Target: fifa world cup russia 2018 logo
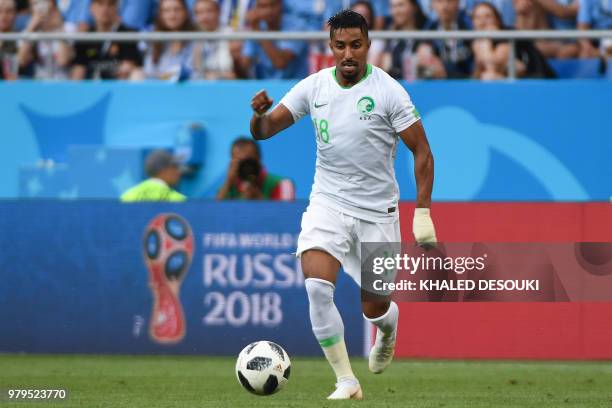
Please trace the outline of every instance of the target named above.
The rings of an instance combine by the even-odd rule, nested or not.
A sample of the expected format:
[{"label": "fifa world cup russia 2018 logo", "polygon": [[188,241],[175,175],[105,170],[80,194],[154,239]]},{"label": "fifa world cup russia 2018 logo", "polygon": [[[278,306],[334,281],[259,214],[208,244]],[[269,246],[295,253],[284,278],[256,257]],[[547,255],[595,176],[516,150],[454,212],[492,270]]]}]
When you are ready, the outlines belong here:
[{"label": "fifa world cup russia 2018 logo", "polygon": [[153,296],[153,309],[149,324],[149,333],[152,339],[159,343],[170,344],[179,342],[185,336],[185,320],[182,306],[180,302],[180,286],[187,273],[193,257],[194,241],[192,230],[186,220],[175,214],[162,214],[155,217],[147,226],[144,236],[144,259],[149,272],[149,283]]}]

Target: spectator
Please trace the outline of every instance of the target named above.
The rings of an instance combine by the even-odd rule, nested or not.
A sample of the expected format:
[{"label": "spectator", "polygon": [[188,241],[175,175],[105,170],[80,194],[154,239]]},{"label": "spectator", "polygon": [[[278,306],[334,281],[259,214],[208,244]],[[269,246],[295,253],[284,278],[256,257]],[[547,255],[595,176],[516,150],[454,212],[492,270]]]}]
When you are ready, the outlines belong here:
[{"label": "spectator", "polygon": [[[0,79],[17,79],[18,70],[17,51],[17,47],[15,41],[10,41],[4,42],[0,40]],[[16,18],[16,5],[14,0],[0,0],[0,33],[8,33],[13,31]]]},{"label": "spectator", "polygon": [[294,187],[292,182],[288,179],[267,173],[261,162],[261,156],[259,146],[253,139],[242,137],[235,140],[232,145],[231,152],[231,161],[225,182],[217,194],[217,199],[243,199],[252,200],[256,199],[271,200],[290,201],[295,198]]},{"label": "spectator", "polygon": [[[460,10],[459,14],[464,23],[469,26],[471,23],[470,15],[472,6],[477,2],[481,0],[459,0],[459,8]],[[438,19],[437,15],[434,9],[432,4],[433,0],[418,0],[421,8],[429,21],[434,21]],[[496,1],[513,1],[511,0],[493,0]]]},{"label": "spectator", "polygon": [[[535,0],[533,1],[547,13],[547,18],[548,26],[553,29],[564,30],[572,30],[576,29],[576,17],[578,12],[579,0]],[[546,43],[546,51],[548,57],[559,58],[574,58],[578,57],[580,49],[578,42],[574,40],[551,40]]]},{"label": "spectator", "polygon": [[[210,79],[231,79],[235,78],[232,58],[228,41],[206,41],[194,45],[194,50],[193,65],[195,78]],[[194,7],[194,11],[196,24],[200,30],[208,32],[215,32],[220,30],[220,11],[219,4],[214,0],[196,0]],[[226,27],[220,31],[231,31],[230,27]]]},{"label": "spectator", "polygon": [[[383,68],[393,77],[397,79],[414,80],[416,77],[416,57],[414,53],[415,41],[411,40],[402,39],[388,41],[385,47],[384,61]],[[425,16],[417,0],[391,0],[391,23],[390,30],[397,31],[417,31],[422,29],[425,25],[427,21]]]},{"label": "spectator", "polygon": [[[578,27],[583,30],[594,29],[612,29],[612,1],[598,0],[579,0],[578,23]],[[579,41],[580,47],[580,57],[587,58],[599,56],[598,46],[604,57],[612,57],[612,38],[602,39],[601,43],[587,39],[583,39]]]},{"label": "spectator", "polygon": [[[234,55],[240,77],[252,76],[258,79],[292,79],[303,78],[308,75],[308,44],[303,41],[272,40],[258,41],[249,40],[245,42],[242,51],[242,55]],[[257,0],[255,7],[251,12],[250,16],[251,30],[256,31],[300,31],[306,29],[283,18],[282,0]]]},{"label": "spectator", "polygon": [[[389,12],[389,0],[372,0],[367,2],[371,4],[373,11],[374,18],[372,24],[374,30],[382,30],[387,24],[386,20],[390,17]],[[325,0],[324,23],[324,28],[327,29],[327,20],[341,10],[351,8],[356,1],[354,0]]]},{"label": "spectator", "polygon": [[145,172],[149,178],[123,193],[119,199],[123,202],[160,201],[181,202],[186,200],[187,197],[172,188],[180,183],[181,175],[180,162],[178,158],[174,156],[165,150],[155,150],[147,156],[145,163]]},{"label": "spectator", "polygon": [[[513,0],[516,16],[514,28],[518,30],[534,30],[547,29],[549,28],[546,14],[543,8],[533,0]],[[550,47],[550,40],[539,40],[535,42],[536,46],[546,57],[554,54]]]},{"label": "spectator", "polygon": [[[447,39],[427,42],[420,42],[417,46],[417,68],[419,77],[428,78],[468,78],[472,72],[473,59],[470,42],[465,40]],[[460,12],[459,5],[459,0],[432,0],[432,6],[439,19],[427,25],[426,30],[469,30],[470,26],[466,24]]]},{"label": "spectator", "polygon": [[[115,42],[105,41],[103,42],[87,42],[77,43],[75,47],[75,57],[71,77],[76,80],[87,79],[129,79],[139,75],[142,64],[142,57],[136,43],[130,42]],[[121,23],[118,13],[118,0],[92,0],[90,10],[94,20],[94,26],[88,31],[93,32],[130,32],[135,31]]]},{"label": "spectator", "polygon": [[[515,23],[516,15],[513,4],[513,0],[466,0],[465,11],[466,16],[470,19],[471,24],[471,17],[473,14],[474,8],[481,3],[484,2],[490,3],[501,15],[504,27],[513,27]],[[549,1],[554,2],[557,0],[541,0],[544,1]]]},{"label": "spectator", "polygon": [[[374,10],[370,2],[361,0],[353,3],[351,10],[363,16],[368,25],[368,30],[374,30],[374,25],[375,17]],[[369,63],[379,67],[382,65],[382,61],[384,49],[384,41],[380,40],[371,40],[368,56],[368,61]]]},{"label": "spectator", "polygon": [[[186,76],[187,67],[192,66],[192,60],[193,48],[191,42],[179,41],[172,42],[157,42],[153,43],[148,52],[145,59],[145,67],[144,69],[146,78],[165,79],[178,79]],[[195,31],[195,27],[191,21],[188,9],[185,0],[160,0],[158,9],[158,13],[155,25],[155,31],[166,32],[180,32]]]},{"label": "spectator", "polygon": [[[508,41],[501,40],[478,39],[471,42],[475,58],[474,78],[486,80],[493,80],[507,77],[510,51],[510,45]],[[529,40],[521,40],[515,42],[515,52],[516,58],[513,62],[515,65],[517,76],[525,78],[554,78],[555,74],[543,56]],[[472,17],[474,29],[481,31],[489,30],[494,31],[503,29],[502,17],[492,4],[485,2],[477,5],[473,10]]]},{"label": "spectator", "polygon": [[[65,41],[39,41],[35,43],[23,41],[19,43],[18,56],[20,71],[23,76],[39,79],[68,79],[70,63],[72,59],[72,49]],[[62,16],[53,0],[34,0],[31,4],[31,17],[24,32],[64,32],[64,22]]]}]

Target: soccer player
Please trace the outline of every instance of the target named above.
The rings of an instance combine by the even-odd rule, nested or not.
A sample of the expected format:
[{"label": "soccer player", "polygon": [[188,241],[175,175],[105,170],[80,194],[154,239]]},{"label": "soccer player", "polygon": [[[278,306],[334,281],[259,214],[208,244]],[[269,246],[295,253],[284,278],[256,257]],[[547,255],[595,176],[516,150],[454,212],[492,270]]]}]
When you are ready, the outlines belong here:
[{"label": "soccer player", "polygon": [[[394,161],[398,136],[413,153],[417,193],[413,230],[417,244],[432,244],[436,242],[435,230],[430,215],[431,196],[433,181],[433,158],[419,115],[405,89],[381,69],[367,64],[367,56],[370,44],[366,22],[362,16],[350,10],[343,10],[329,19],[331,48],[335,61],[335,67],[321,70],[296,84],[271,112],[267,113],[273,103],[264,90],[254,96],[250,104],[254,112],[250,124],[252,136],[258,140],[268,139],[310,113],[316,132],[317,150],[316,171],[309,205],[303,216],[297,251],[306,278],[305,285],[309,300],[309,311],[313,331],[337,377],[336,389],[327,399],[361,399],[363,395],[360,384],[352,371],[343,337],[344,325],[333,300],[336,278],[340,265],[359,285],[361,281],[360,242],[401,242],[398,208],[399,193],[394,173]],[[376,339],[369,356],[369,369],[375,373],[381,373],[392,361],[397,334],[398,306],[392,301],[366,301],[362,300],[362,309],[365,318],[377,327]]]}]

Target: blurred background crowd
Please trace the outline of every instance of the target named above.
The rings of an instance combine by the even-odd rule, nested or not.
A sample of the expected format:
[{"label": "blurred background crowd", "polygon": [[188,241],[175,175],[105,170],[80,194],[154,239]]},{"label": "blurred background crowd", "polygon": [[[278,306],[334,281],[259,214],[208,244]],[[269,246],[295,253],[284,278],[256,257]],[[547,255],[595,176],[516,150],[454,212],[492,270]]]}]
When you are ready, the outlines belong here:
[{"label": "blurred background crowd", "polygon": [[[421,30],[471,30],[612,29],[612,0],[336,0],[0,0],[0,32],[118,32],[141,31],[177,32],[202,31],[325,31],[327,19],[341,9],[350,7],[364,16],[372,30],[412,31]],[[298,79],[334,63],[325,43],[320,41],[183,41],[151,43],[120,42],[8,41],[0,42],[0,79],[80,80],[85,79],[175,79]],[[397,40],[372,40],[370,62],[384,69],[397,79],[413,80],[418,79],[461,78],[497,79],[508,77],[510,45],[508,41],[487,39],[469,40],[448,39],[431,41]],[[558,74],[550,67],[553,61],[594,59],[605,64],[605,59],[612,57],[612,38],[598,40],[573,40],[517,41],[513,64],[518,76],[529,78],[553,78]]]}]

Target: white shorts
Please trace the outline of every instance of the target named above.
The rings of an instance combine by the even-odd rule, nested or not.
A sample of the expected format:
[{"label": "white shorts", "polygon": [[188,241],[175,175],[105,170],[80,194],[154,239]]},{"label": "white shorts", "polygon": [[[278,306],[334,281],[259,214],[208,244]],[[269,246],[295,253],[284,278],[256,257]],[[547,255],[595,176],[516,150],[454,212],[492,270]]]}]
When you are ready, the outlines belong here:
[{"label": "white shorts", "polygon": [[311,203],[303,215],[301,223],[301,231],[299,236],[296,254],[298,258],[304,251],[311,249],[320,249],[330,254],[340,262],[344,271],[361,287],[361,242],[401,242],[399,216],[393,223],[376,223],[363,220],[340,212],[317,203]]}]

